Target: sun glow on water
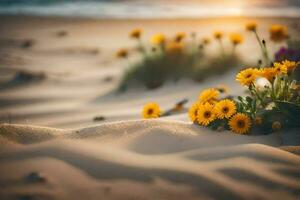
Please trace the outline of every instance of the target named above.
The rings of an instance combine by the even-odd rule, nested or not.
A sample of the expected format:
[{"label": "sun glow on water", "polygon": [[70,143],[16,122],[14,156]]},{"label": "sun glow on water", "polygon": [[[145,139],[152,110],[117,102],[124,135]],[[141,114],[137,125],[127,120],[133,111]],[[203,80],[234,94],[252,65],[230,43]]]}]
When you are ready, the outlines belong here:
[{"label": "sun glow on water", "polygon": [[18,14],[41,15],[68,16],[107,18],[188,18],[211,17],[234,16],[275,16],[300,17],[300,4],[290,4],[285,1],[273,0],[275,1],[263,0],[182,0],[176,0],[172,1],[162,0],[145,0],[133,1],[129,0],[119,1],[85,1],[81,0],[73,1],[69,0],[55,1],[45,4],[39,4],[29,0],[32,3],[14,4],[7,5],[0,2],[0,14]]}]

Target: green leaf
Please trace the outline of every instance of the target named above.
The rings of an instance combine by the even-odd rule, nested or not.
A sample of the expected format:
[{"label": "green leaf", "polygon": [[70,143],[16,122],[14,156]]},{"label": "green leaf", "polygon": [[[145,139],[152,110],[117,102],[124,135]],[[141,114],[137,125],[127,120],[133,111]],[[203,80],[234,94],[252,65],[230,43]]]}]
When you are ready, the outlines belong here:
[{"label": "green leaf", "polygon": [[243,98],[240,96],[237,97],[240,102],[243,102]]},{"label": "green leaf", "polygon": [[252,101],[252,98],[248,96],[247,95],[246,100],[250,105]]}]

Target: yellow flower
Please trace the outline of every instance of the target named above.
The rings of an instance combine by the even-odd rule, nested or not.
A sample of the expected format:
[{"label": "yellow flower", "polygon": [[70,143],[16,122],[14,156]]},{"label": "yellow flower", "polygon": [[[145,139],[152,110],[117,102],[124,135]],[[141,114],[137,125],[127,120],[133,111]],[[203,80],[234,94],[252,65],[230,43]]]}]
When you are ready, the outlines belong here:
[{"label": "yellow flower", "polygon": [[274,83],[273,82],[275,79],[277,73],[275,69],[272,67],[265,67],[267,68],[262,68],[259,70],[258,71],[258,75],[262,77],[267,79],[270,83]]},{"label": "yellow flower", "polygon": [[221,93],[223,93],[227,94],[229,90],[228,86],[227,86],[223,84],[219,85],[215,88]]},{"label": "yellow flower", "polygon": [[293,71],[297,66],[297,63],[293,61],[290,61],[286,60],[281,63],[286,66],[288,71],[289,72]]},{"label": "yellow flower", "polygon": [[142,31],[143,30],[136,28],[138,29],[134,29],[130,32],[129,36],[130,38],[139,39],[141,37]]},{"label": "yellow flower", "polygon": [[211,42],[209,38],[205,37],[203,38],[202,39],[202,44],[207,45],[211,43],[209,42]]},{"label": "yellow flower", "polygon": [[277,74],[287,74],[287,66],[283,64],[276,62],[274,64],[274,68]]},{"label": "yellow flower", "polygon": [[272,25],[269,30],[270,35],[270,39],[275,42],[281,42],[288,38],[288,30],[286,26],[280,25]]},{"label": "yellow flower", "polygon": [[281,129],[281,123],[278,121],[276,121],[272,123],[272,129],[275,131],[277,131]]},{"label": "yellow flower", "polygon": [[200,105],[201,104],[197,102],[195,103],[190,107],[188,112],[190,120],[193,122],[195,122],[197,119],[197,115],[198,109]]},{"label": "yellow flower", "polygon": [[229,126],[232,131],[238,134],[247,134],[249,131],[251,126],[251,122],[250,118],[246,115],[242,113],[236,113],[229,121]]},{"label": "yellow flower", "polygon": [[256,79],[257,74],[257,70],[253,68],[249,68],[244,70],[243,70],[237,74],[236,79],[241,85],[248,86],[253,83]]},{"label": "yellow flower", "polygon": [[215,39],[221,39],[223,36],[224,35],[223,32],[219,31],[217,31],[213,33],[215,34],[214,35]]},{"label": "yellow flower", "polygon": [[166,48],[166,52],[169,54],[174,54],[172,55],[176,54],[175,55],[182,53],[182,52],[184,45],[182,43],[176,42],[171,42],[167,43]]},{"label": "yellow flower", "polygon": [[231,100],[227,99],[223,99],[225,100],[222,100],[215,105],[214,109],[217,117],[220,119],[226,118],[227,119],[231,117],[232,115],[236,113],[236,107],[235,103]]},{"label": "yellow flower", "polygon": [[127,58],[128,56],[128,50],[124,48],[120,49],[116,52],[116,57],[121,58]]},{"label": "yellow flower", "polygon": [[160,108],[158,104],[153,102],[149,102],[151,103],[147,103],[143,108],[143,110],[142,114],[143,118],[147,119],[150,118],[156,118],[160,117],[161,113],[161,112]]},{"label": "yellow flower", "polygon": [[150,40],[150,42],[154,45],[161,45],[165,43],[166,39],[164,35],[160,33],[153,35]]},{"label": "yellow flower", "polygon": [[180,32],[176,33],[174,41],[177,42],[181,42],[186,36],[187,35],[183,32]]},{"label": "yellow flower", "polygon": [[243,38],[241,34],[235,33],[231,33],[233,34],[230,34],[229,38],[233,45],[237,45],[243,42]]},{"label": "yellow flower", "polygon": [[257,27],[257,24],[254,22],[250,22],[246,24],[246,30],[251,31],[256,31]]},{"label": "yellow flower", "polygon": [[220,93],[219,91],[213,88],[208,88],[210,89],[207,89],[201,92],[199,96],[199,101],[202,103],[211,102],[209,103],[216,101],[217,101],[218,98]]},{"label": "yellow flower", "polygon": [[197,115],[197,119],[199,123],[200,124],[206,126],[211,122],[214,120],[215,120],[215,115],[213,111],[214,106],[208,103],[204,103],[206,104],[201,104],[198,109]]},{"label": "yellow flower", "polygon": [[216,100],[212,99],[206,102],[210,104],[213,106],[214,106],[219,102]]}]

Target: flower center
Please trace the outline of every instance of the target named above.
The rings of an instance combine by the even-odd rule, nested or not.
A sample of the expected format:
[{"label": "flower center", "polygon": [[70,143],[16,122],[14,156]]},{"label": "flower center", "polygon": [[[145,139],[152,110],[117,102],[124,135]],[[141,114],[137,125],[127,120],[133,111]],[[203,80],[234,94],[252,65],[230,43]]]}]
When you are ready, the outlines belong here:
[{"label": "flower center", "polygon": [[153,114],[154,110],[153,109],[149,109],[148,112],[149,115]]},{"label": "flower center", "polygon": [[229,108],[227,107],[223,107],[223,113],[227,113],[229,110]]},{"label": "flower center", "polygon": [[204,117],[206,118],[210,118],[211,116],[211,112],[210,111],[206,111],[205,113],[204,111]]},{"label": "flower center", "polygon": [[237,122],[237,126],[240,128],[244,128],[245,126],[245,121],[241,120],[238,120]]},{"label": "flower center", "polygon": [[253,74],[250,74],[246,75],[246,78],[250,78],[252,75]]}]

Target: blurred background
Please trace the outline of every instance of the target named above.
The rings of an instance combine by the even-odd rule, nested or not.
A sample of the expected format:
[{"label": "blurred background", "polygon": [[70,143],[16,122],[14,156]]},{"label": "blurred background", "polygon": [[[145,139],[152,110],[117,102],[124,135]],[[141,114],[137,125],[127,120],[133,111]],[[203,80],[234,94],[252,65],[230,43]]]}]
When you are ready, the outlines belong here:
[{"label": "blurred background", "polygon": [[41,15],[72,16],[89,17],[112,18],[160,18],[164,17],[168,18],[197,17],[208,17],[231,16],[289,16],[296,17],[300,15],[300,1],[296,0],[0,0],[0,13],[5,14],[18,14]]}]

